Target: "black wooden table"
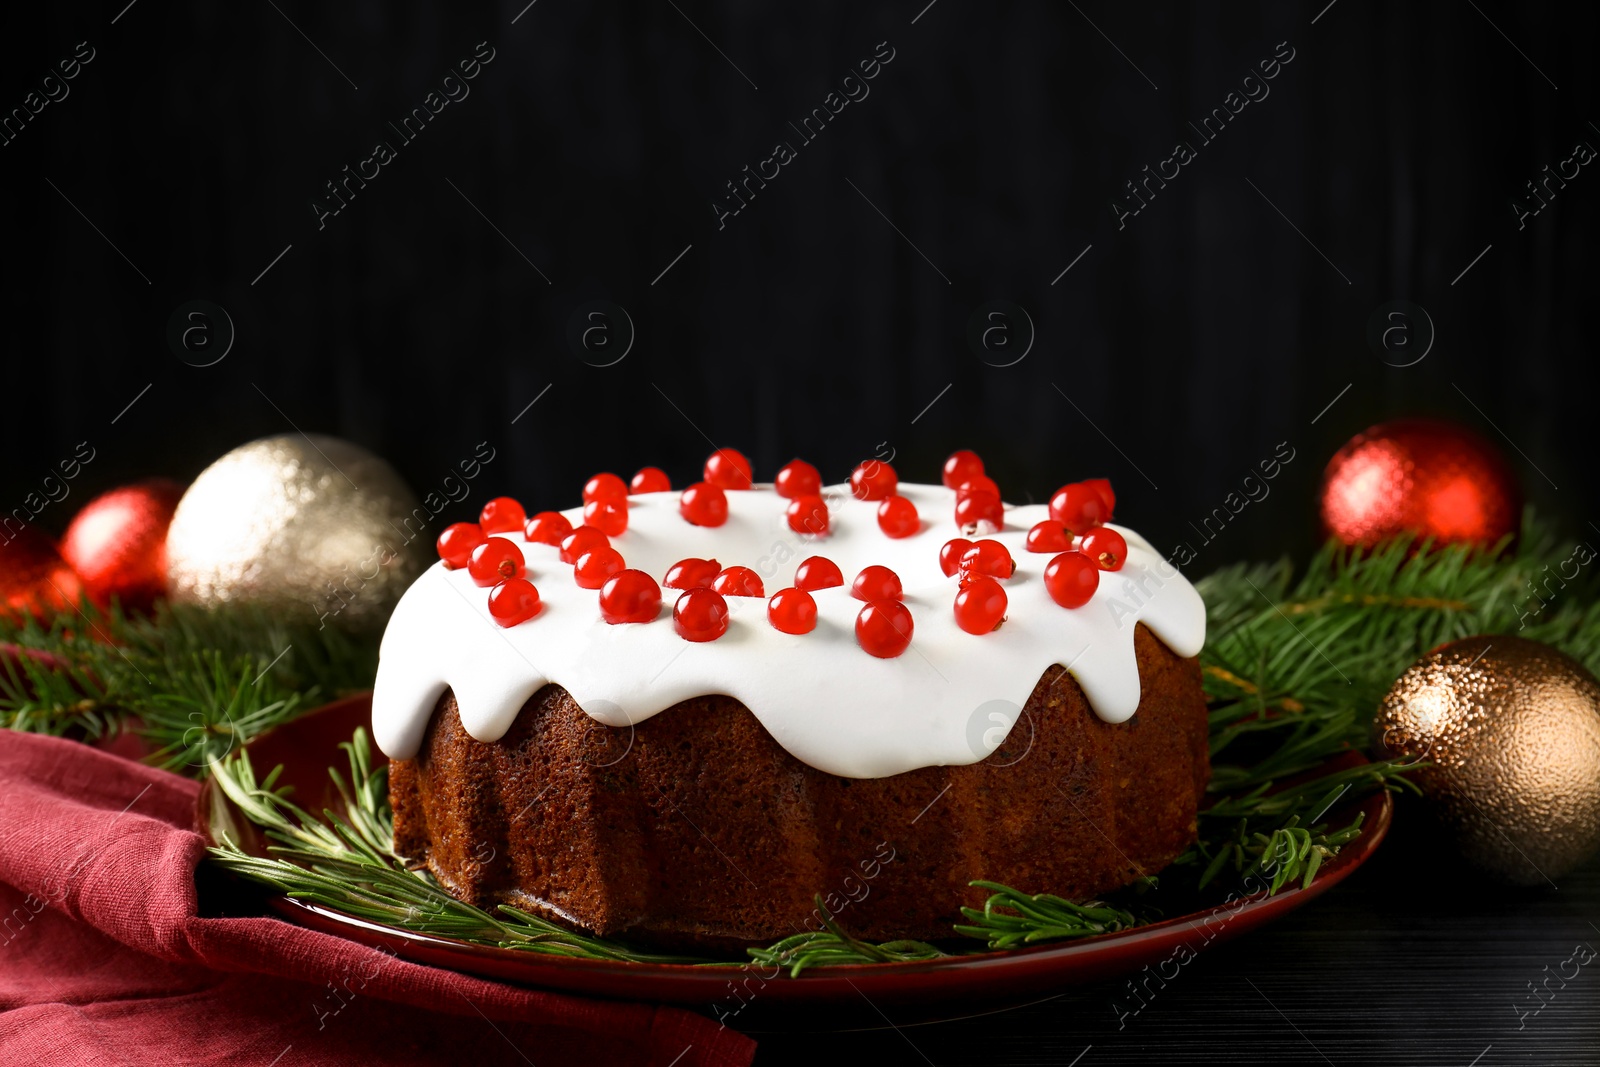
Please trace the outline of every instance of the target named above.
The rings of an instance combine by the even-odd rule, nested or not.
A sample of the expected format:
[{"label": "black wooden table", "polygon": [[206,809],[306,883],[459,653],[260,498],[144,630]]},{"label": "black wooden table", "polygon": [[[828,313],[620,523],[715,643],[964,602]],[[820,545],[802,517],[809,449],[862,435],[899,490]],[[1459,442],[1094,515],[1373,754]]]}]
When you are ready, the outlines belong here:
[{"label": "black wooden table", "polygon": [[1512,890],[1494,887],[1443,852],[1408,798],[1402,798],[1392,835],[1366,865],[1328,895],[1263,930],[1206,949],[1139,1010],[1122,979],[1062,990],[1055,999],[970,1020],[839,1033],[762,1034],[757,1066],[848,1063],[1084,1067],[1150,1063],[1251,1065],[1318,1064],[1399,1067],[1492,1067],[1514,1063],[1562,1067],[1600,1063],[1600,856],[1542,889]]}]

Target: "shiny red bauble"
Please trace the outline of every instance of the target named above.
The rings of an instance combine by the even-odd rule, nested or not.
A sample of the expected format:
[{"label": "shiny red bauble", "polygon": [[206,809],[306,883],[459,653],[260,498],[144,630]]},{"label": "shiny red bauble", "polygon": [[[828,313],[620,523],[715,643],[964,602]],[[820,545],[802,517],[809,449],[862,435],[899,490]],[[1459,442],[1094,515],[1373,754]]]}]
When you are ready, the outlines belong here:
[{"label": "shiny red bauble", "polygon": [[532,583],[521,577],[511,577],[495,585],[488,597],[489,611],[495,622],[504,627],[513,626],[532,618],[540,611],[542,605],[537,589]]},{"label": "shiny red bauble", "polygon": [[1072,536],[1063,524],[1056,520],[1046,518],[1030,528],[1025,541],[1025,547],[1028,552],[1055,554],[1072,548]]},{"label": "shiny red bauble", "polygon": [[628,487],[617,474],[607,472],[603,472],[594,475],[586,481],[581,498],[585,504],[602,499],[626,499]]},{"label": "shiny red bauble", "polygon": [[1005,617],[1008,602],[1005,590],[996,579],[987,575],[977,575],[962,584],[954,603],[954,613],[957,624],[965,632],[976,635],[988,633],[998,628]]},{"label": "shiny red bauble", "polygon": [[1047,564],[1044,574],[1044,580],[1047,591],[1055,602],[1064,608],[1077,608],[1087,603],[1096,591],[1099,582],[1100,568],[1089,556],[1077,551],[1067,551],[1056,556]]},{"label": "shiny red bauble", "polygon": [[790,499],[820,494],[822,483],[820,472],[811,464],[795,458],[778,471],[775,481],[775,491],[782,497]]},{"label": "shiny red bauble", "polygon": [[824,500],[820,495],[808,494],[793,499],[786,507],[785,513],[787,526],[796,533],[819,537],[828,534],[830,527],[830,513]]},{"label": "shiny red bauble", "polygon": [[942,474],[942,484],[949,488],[955,488],[974,477],[984,475],[985,471],[983,462],[977,454],[969,450],[958,450],[950,455],[944,463]]},{"label": "shiny red bauble", "polygon": [[601,531],[593,527],[585,525],[575,529],[560,541],[558,557],[562,563],[575,564],[580,556],[593,548],[610,545],[609,538]]},{"label": "shiny red bauble", "polygon": [[89,501],[70,522],[60,542],[60,557],[74,570],[92,601],[107,607],[114,597],[128,610],[148,611],[167,594],[166,532],[183,491],[178,484],[161,478],[112,490]]},{"label": "shiny red bauble", "polygon": [[559,546],[563,539],[573,532],[573,526],[565,516],[557,512],[545,511],[537,514],[528,520],[524,529],[526,539],[532,542]]},{"label": "shiny red bauble", "polygon": [[703,476],[705,481],[724,490],[749,490],[753,482],[751,462],[739,451],[726,447],[713,453],[704,463]]},{"label": "shiny red bauble", "polygon": [[19,621],[27,614],[46,620],[51,613],[72,610],[84,592],[78,576],[62,558],[53,540],[35,527],[10,525],[0,532],[0,615]]},{"label": "shiny red bauble", "polygon": [[1050,517],[1061,523],[1073,533],[1078,535],[1109,520],[1110,510],[1106,505],[1106,497],[1096,487],[1084,481],[1061,486],[1052,497],[1049,506]]},{"label": "shiny red bauble", "polygon": [[608,624],[643,623],[653,621],[658,615],[662,600],[660,588],[653,577],[642,571],[625,568],[609,577],[601,588],[599,606],[603,620]]},{"label": "shiny red bauble", "polygon": [[974,543],[963,553],[959,568],[964,576],[986,575],[1000,579],[1008,579],[1015,573],[1016,565],[1007,548],[998,541],[984,539]]},{"label": "shiny red bauble", "polygon": [[866,501],[875,501],[883,499],[895,494],[898,484],[898,476],[889,464],[874,459],[864,461],[856,467],[850,478],[851,493],[858,499]]},{"label": "shiny red bauble", "polygon": [[715,559],[703,559],[691,557],[678,561],[669,568],[662,583],[668,588],[678,589],[709,588],[722,569],[720,563]]},{"label": "shiny red bauble", "polygon": [[898,601],[902,595],[902,584],[896,573],[888,567],[879,565],[870,565],[859,572],[852,585],[852,596],[863,601],[890,600]]},{"label": "shiny red bauble", "polygon": [[960,568],[961,560],[967,550],[972,546],[973,542],[964,538],[956,538],[948,541],[940,548],[939,560],[942,573],[947,577],[955,575]]},{"label": "shiny red bauble", "polygon": [[1127,548],[1125,540],[1117,531],[1097,526],[1085,532],[1080,539],[1079,550],[1096,562],[1100,569],[1110,571],[1120,570],[1127,559]]},{"label": "shiny red bauble", "polygon": [[608,545],[600,545],[592,548],[580,555],[574,565],[574,580],[581,589],[599,589],[613,576],[626,568],[626,564],[620,552]]},{"label": "shiny red bauble", "polygon": [[729,623],[729,612],[725,599],[719,594],[709,588],[696,588],[684,592],[675,603],[673,610],[674,629],[681,637],[692,642],[707,642],[716,640],[726,633]]},{"label": "shiny red bauble", "polygon": [[710,588],[724,596],[765,597],[764,588],[759,575],[752,569],[740,565],[723,569],[712,581]]},{"label": "shiny red bauble", "polygon": [[858,643],[863,650],[878,658],[894,658],[904,653],[909,646],[913,634],[914,624],[911,612],[897,600],[878,600],[867,603],[859,612],[855,624],[855,631]]},{"label": "shiny red bauble", "polygon": [[812,556],[802,561],[797,568],[794,581],[795,588],[805,591],[810,591],[841,586],[845,583],[840,568],[831,560],[822,556]]},{"label": "shiny red bauble", "polygon": [[473,581],[480,586],[492,586],[507,579],[524,577],[524,559],[520,548],[512,541],[502,537],[494,536],[488,538],[471,552],[468,564],[468,571]]},{"label": "shiny red bauble", "polygon": [[817,615],[816,603],[810,593],[798,588],[788,588],[775,593],[768,603],[768,617],[770,624],[781,632],[793,635],[802,635],[810,632],[815,628]]},{"label": "shiny red bauble", "polygon": [[502,496],[490,500],[481,509],[479,525],[485,534],[513,533],[522,530],[526,521],[525,511],[521,503],[513,498]]},{"label": "shiny red bauble", "polygon": [[965,493],[958,493],[954,516],[956,525],[966,533],[994,533],[1002,529],[1004,524],[1004,505],[998,495],[984,491],[973,491]]},{"label": "shiny red bauble", "polygon": [[487,539],[480,526],[473,523],[458,523],[446,527],[437,538],[436,548],[447,569],[461,569],[469,564],[472,552]]},{"label": "shiny red bauble", "polygon": [[898,495],[893,495],[881,501],[877,510],[877,519],[880,529],[891,538],[899,539],[911,536],[920,530],[920,521],[916,507],[910,499]]},{"label": "shiny red bauble", "polygon": [[724,489],[703,481],[692,484],[681,494],[679,508],[681,516],[693,525],[708,527],[718,527],[726,522],[728,514],[728,503]]},{"label": "shiny red bauble", "polygon": [[585,504],[583,510],[584,524],[598,529],[609,537],[619,536],[625,532],[628,526],[628,507],[625,498],[612,498],[608,497],[593,500]]},{"label": "shiny red bauble", "polygon": [[664,471],[655,467],[644,467],[635,474],[630,482],[629,489],[632,494],[638,494],[670,491],[671,486],[669,478]]},{"label": "shiny red bauble", "polygon": [[1407,534],[1433,539],[1435,544],[1463,543],[1489,547],[1519,529],[1523,495],[1513,471],[1498,449],[1477,433],[1447,421],[1408,417],[1375,426],[1356,436],[1335,454],[1325,469],[1319,494],[1321,526],[1326,536],[1346,546],[1368,548]]}]

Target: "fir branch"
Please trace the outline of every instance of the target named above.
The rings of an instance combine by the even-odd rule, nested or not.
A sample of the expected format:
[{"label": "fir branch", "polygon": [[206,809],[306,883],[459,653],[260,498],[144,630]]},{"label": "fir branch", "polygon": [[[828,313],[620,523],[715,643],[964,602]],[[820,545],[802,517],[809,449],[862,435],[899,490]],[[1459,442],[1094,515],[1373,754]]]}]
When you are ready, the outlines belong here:
[{"label": "fir branch", "polygon": [[165,604],[151,617],[129,617],[114,609],[101,611],[86,601],[46,625],[33,618],[0,619],[0,727],[99,742],[127,729],[137,732],[152,751],[147,760],[165,768],[203,775],[213,760],[320,703],[371,687],[376,669],[376,640],[355,638],[333,629],[285,622],[263,612],[238,608],[214,611]]}]

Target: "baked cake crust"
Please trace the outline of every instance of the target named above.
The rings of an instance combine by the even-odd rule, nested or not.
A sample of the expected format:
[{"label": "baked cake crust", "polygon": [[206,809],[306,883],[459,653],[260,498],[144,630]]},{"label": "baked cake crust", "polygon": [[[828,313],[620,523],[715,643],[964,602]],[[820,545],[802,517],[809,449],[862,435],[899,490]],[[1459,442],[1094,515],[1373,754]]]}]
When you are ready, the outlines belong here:
[{"label": "baked cake crust", "polygon": [[481,907],[504,902],[598,934],[668,947],[717,950],[772,941],[821,926],[813,895],[855,936],[873,940],[949,937],[961,905],[980,906],[987,894],[966,884],[975,879],[999,880],[1022,890],[1086,900],[1161,870],[1196,838],[1196,811],[1209,774],[1206,714],[1198,661],[1172,652],[1140,623],[1133,631],[1141,697],[1132,719],[1109,724],[1094,713],[1077,682],[1058,665],[1044,670],[1004,746],[971,765],[928,767],[879,778],[844,778],[815,769],[787,753],[740,702],[718,694],[687,699],[632,727],[614,728],[595,721],[557,684],[538,689],[500,740],[482,743],[466,733],[449,690],[438,702],[417,756],[390,765],[396,849],[426,866],[451,894]]}]

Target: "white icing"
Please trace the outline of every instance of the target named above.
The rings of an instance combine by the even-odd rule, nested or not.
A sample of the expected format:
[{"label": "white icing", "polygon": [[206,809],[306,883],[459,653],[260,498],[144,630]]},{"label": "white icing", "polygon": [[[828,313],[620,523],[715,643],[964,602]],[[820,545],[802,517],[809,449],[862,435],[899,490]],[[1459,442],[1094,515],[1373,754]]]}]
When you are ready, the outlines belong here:
[{"label": "white icing", "polygon": [[[527,699],[549,681],[562,685],[591,717],[614,728],[638,723],[687,698],[724,693],[741,701],[788,753],[817,769],[845,777],[877,779],[923,767],[975,763],[1000,746],[1044,670],[1054,663],[1069,667],[1099,717],[1114,724],[1132,717],[1141,699],[1133,626],[1142,621],[1178,655],[1194,656],[1205,641],[1205,608],[1193,587],[1142,538],[1121,526],[1130,557],[1120,571],[1103,573],[1094,598],[1078,609],[1063,609],[1047,596],[1042,573],[1052,555],[1025,551],[1026,531],[1049,514],[1046,505],[1007,507],[1005,530],[992,536],[1007,546],[1018,566],[1006,586],[1008,618],[998,630],[978,637],[958,629],[952,607],[958,584],[938,567],[939,547],[956,535],[952,489],[903,483],[898,491],[916,504],[923,528],[910,538],[889,539],[876,524],[876,502],[856,501],[845,486],[829,487],[831,533],[813,540],[787,529],[784,500],[767,485],[728,493],[729,518],[721,528],[694,527],[678,515],[679,491],[630,496],[628,531],[611,540],[629,565],[661,579],[673,563],[690,556],[756,569],[769,595],[792,584],[795,567],[806,557],[823,554],[840,566],[846,585],[812,592],[819,610],[816,630],[800,636],[781,633],[766,621],[766,599],[729,597],[730,629],[717,641],[695,644],[677,636],[670,617],[677,591],[665,589],[659,616],[651,623],[610,625],[598,613],[598,591],[579,588],[555,546],[531,543],[514,533],[543,602],[541,613],[525,623],[503,629],[488,614],[487,593],[465,572],[434,564],[402,596],[384,634],[373,702],[373,738],[392,760],[415,756],[437,700],[447,687],[454,692],[465,730],[483,743],[501,738]],[[862,606],[848,587],[862,566],[885,564],[900,577],[915,626],[911,647],[898,658],[879,659],[856,644],[853,622]],[[577,526],[582,509],[564,512]]]}]

